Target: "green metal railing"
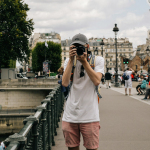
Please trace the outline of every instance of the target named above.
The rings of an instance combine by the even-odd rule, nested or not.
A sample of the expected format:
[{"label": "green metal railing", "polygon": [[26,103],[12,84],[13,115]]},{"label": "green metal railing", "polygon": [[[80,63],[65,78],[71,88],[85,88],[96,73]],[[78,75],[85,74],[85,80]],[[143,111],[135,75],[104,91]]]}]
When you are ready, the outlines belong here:
[{"label": "green metal railing", "polygon": [[6,150],[51,150],[51,146],[55,146],[54,136],[58,135],[57,134],[56,128],[60,127],[59,126],[58,123],[60,120],[61,114],[63,110],[64,101],[64,97],[62,91],[61,93],[61,88],[59,84],[56,88],[51,91],[41,103],[41,105],[37,107],[34,116],[30,116],[26,118],[23,122],[24,123],[24,127],[21,129],[19,133],[16,133],[8,137],[4,142],[7,147]]}]

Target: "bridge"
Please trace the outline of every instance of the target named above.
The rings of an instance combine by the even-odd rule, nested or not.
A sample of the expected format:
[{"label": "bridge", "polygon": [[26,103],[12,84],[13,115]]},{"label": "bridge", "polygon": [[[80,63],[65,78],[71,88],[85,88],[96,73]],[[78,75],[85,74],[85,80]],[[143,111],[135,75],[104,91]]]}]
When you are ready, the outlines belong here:
[{"label": "bridge", "polygon": [[41,105],[38,106],[37,105],[35,114],[28,117],[23,121],[24,125],[22,129],[18,132],[20,133],[16,133],[8,137],[4,142],[7,147],[7,150],[24,150],[22,149],[31,150],[51,150],[51,146],[53,146],[55,145],[54,136],[58,135],[56,129],[59,127],[58,122],[60,122],[60,117],[63,110],[64,100],[63,94],[62,94],[60,85],[56,84],[58,85],[47,95],[45,99],[42,100]]},{"label": "bridge", "polygon": [[49,92],[58,85],[58,79],[1,79],[0,82],[0,104],[3,110],[4,109],[32,109],[39,105],[41,101],[41,99],[44,99]]}]

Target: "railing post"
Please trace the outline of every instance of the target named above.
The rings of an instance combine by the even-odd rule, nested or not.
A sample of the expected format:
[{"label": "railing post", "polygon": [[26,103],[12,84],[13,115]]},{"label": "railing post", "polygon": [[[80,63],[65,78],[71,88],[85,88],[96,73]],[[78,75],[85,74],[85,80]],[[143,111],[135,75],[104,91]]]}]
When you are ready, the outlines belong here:
[{"label": "railing post", "polygon": [[48,123],[48,150],[51,150],[51,140],[52,142],[51,137],[51,96],[48,98],[43,100],[41,103],[42,104],[45,102],[49,103],[48,104],[47,108],[48,116],[47,115]]},{"label": "railing post", "polygon": [[46,107],[45,107],[41,105],[39,106],[35,109],[42,110],[42,117],[41,121],[43,122],[42,129],[42,136],[43,136],[42,140],[43,144],[43,150],[46,150],[46,139],[45,130],[45,126],[46,118],[45,117]]},{"label": "railing post", "polygon": [[50,95],[51,97],[51,134],[52,146],[55,146],[54,135],[54,94],[50,93],[49,97]]},{"label": "railing post", "polygon": [[[26,120],[25,118],[23,122],[24,124],[24,125],[29,121],[33,123],[32,131],[32,135],[33,141],[32,140],[33,144],[33,147],[29,148],[30,149],[37,150],[38,148],[38,135],[39,135],[37,131],[37,127],[39,122],[39,118],[38,120],[35,116],[30,116],[26,118]],[[32,146],[32,143],[31,144]]]},{"label": "railing post", "polygon": [[56,132],[57,124],[56,126],[57,122],[57,112],[58,114],[57,109],[56,96],[56,90],[54,90],[50,93],[54,94],[53,98],[54,96],[53,102],[54,100],[54,131],[55,137],[57,134],[57,130]]}]

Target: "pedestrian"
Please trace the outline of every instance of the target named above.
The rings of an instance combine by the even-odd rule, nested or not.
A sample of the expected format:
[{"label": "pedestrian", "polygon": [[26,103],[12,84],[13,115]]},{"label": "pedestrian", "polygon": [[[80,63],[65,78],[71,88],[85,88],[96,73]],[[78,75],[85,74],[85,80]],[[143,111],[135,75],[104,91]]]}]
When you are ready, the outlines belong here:
[{"label": "pedestrian", "polygon": [[107,90],[109,86],[110,89],[111,85],[111,74],[107,71],[105,74],[106,86]]},{"label": "pedestrian", "polygon": [[63,74],[64,70],[64,67],[60,67],[58,70],[58,74],[59,72],[58,77],[59,78],[61,79],[58,81],[58,85],[59,83],[61,86],[61,92],[64,93],[65,100],[68,94],[68,88],[70,87],[66,87],[62,86],[62,79]]},{"label": "pedestrian", "polygon": [[127,88],[129,88],[129,96],[133,96],[131,94],[132,85],[131,74],[135,72],[134,71],[132,68],[127,68],[127,69],[124,74],[129,77],[128,78],[127,81],[124,77],[125,83],[125,95],[127,96],[128,95],[127,92]]},{"label": "pedestrian", "polygon": [[150,99],[150,82],[149,80],[148,88],[146,90],[145,97],[141,100],[147,100],[148,95]]},{"label": "pedestrian", "polygon": [[2,140],[1,145],[3,148],[3,150],[5,149],[5,146],[3,141]]},{"label": "pedestrian", "polygon": [[123,78],[123,74],[121,75],[122,81],[121,82],[121,86],[124,85],[125,87],[125,80]]},{"label": "pedestrian", "polygon": [[102,75],[101,81],[104,86],[105,81],[105,77],[106,76]]},{"label": "pedestrian", "polygon": [[0,143],[0,150],[3,150],[3,146],[1,145],[1,141]]},{"label": "pedestrian", "polygon": [[142,90],[142,89],[146,89],[146,86],[148,83],[145,77],[144,80],[143,80],[141,85],[138,87],[137,92],[138,90],[138,95],[143,95]]},{"label": "pedestrian", "polygon": [[[99,136],[100,124],[98,101],[97,94],[95,88],[95,87],[99,85],[102,77],[102,74],[104,74],[104,61],[103,57],[99,56],[98,55],[95,59],[95,65],[94,69],[91,67],[89,63],[93,56],[91,53],[90,55],[88,50],[89,46],[88,41],[85,35],[81,34],[76,34],[72,39],[69,52],[69,58],[65,60],[64,67],[64,73],[62,79],[62,85],[67,87],[70,81],[70,77],[73,77],[73,81],[70,90],[68,98],[64,108],[64,112],[62,120],[62,128],[65,140],[66,146],[67,146],[69,150],[79,150],[80,140],[80,135],[81,133],[84,141],[84,147],[89,150],[96,150],[99,146]],[[77,58],[76,65],[74,65],[74,61],[76,57],[76,60]],[[72,75],[72,70],[74,70],[73,74]]]}]

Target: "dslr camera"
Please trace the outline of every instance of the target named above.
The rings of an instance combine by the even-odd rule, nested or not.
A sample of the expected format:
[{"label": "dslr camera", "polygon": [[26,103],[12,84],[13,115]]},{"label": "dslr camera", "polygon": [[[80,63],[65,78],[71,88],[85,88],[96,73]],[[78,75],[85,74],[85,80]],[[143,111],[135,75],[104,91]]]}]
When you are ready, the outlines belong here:
[{"label": "dslr camera", "polygon": [[84,46],[79,44],[76,44],[74,45],[77,50],[77,55],[79,56],[83,55],[83,54],[85,51],[85,47]]}]

